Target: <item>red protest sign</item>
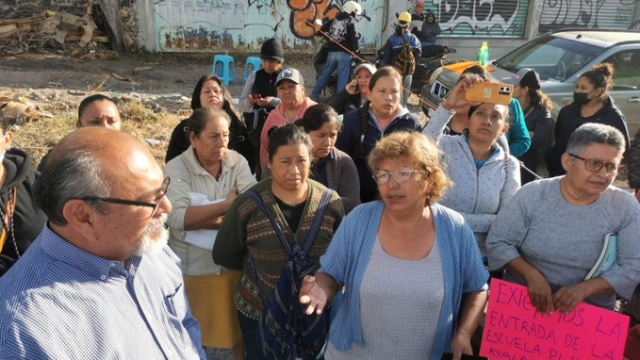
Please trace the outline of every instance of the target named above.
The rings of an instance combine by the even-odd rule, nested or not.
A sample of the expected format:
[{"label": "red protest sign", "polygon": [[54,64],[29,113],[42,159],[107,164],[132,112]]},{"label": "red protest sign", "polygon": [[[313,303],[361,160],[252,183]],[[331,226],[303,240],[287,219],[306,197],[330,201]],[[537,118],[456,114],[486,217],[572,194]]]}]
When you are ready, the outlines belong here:
[{"label": "red protest sign", "polygon": [[492,279],[491,288],[480,355],[493,359],[532,360],[536,359],[565,360],[601,359],[612,360],[622,359],[628,330],[629,317],[618,313],[586,304],[579,305],[572,313],[566,314],[556,312],[552,315],[543,315],[536,311],[530,301],[526,287],[500,280]]}]

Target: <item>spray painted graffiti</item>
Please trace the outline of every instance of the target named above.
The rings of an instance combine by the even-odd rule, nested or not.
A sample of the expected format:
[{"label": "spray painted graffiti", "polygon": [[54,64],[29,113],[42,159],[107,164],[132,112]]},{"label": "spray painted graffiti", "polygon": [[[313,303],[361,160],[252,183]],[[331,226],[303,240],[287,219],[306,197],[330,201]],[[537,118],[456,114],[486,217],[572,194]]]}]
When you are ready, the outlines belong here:
[{"label": "spray painted graffiti", "polygon": [[[284,49],[310,50],[314,48],[314,29],[311,25],[317,20],[333,19],[340,11],[342,4],[348,0],[287,0],[283,1],[269,0],[165,0],[154,3],[158,51],[238,50],[255,51],[266,39],[274,37],[282,41]],[[363,35],[361,45],[376,47],[380,45],[384,12],[383,5],[375,1],[360,0],[364,13],[357,18],[357,30]]]},{"label": "spray painted graffiti", "polygon": [[633,21],[635,12],[636,2],[631,0],[545,0],[539,27],[539,32],[546,32],[556,30],[565,27],[601,28],[626,29]]},{"label": "spray painted graffiti", "polygon": [[438,10],[440,26],[443,31],[458,35],[506,36],[521,37],[524,33],[524,29],[528,0],[503,1],[497,0],[432,0]]}]

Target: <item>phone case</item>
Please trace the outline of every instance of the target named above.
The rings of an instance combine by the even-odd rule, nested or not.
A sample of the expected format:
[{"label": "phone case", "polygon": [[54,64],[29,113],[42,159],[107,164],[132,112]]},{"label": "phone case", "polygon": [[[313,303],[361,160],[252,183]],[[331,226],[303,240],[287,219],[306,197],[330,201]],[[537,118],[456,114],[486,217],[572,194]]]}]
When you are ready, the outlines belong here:
[{"label": "phone case", "polygon": [[509,105],[512,97],[513,89],[513,85],[500,83],[484,82],[482,83],[478,83],[467,90],[465,97],[467,101],[498,104]]}]

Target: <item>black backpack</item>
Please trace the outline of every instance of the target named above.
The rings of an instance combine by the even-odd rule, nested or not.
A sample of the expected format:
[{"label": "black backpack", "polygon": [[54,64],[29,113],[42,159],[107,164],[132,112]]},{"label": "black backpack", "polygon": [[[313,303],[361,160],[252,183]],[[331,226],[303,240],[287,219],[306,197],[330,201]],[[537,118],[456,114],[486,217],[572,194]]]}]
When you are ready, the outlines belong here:
[{"label": "black backpack", "polygon": [[403,42],[403,35],[397,35],[400,42],[403,45],[401,50],[396,54],[394,61],[394,68],[403,76],[407,75],[411,75],[415,72],[416,64],[416,60],[414,54],[410,45],[412,39],[414,35],[409,33],[409,38],[407,42]]},{"label": "black backpack", "polygon": [[256,191],[250,189],[244,193],[255,201],[263,212],[269,219],[276,232],[277,236],[288,255],[289,259],[281,273],[277,282],[274,296],[272,300],[267,299],[258,279],[254,258],[249,254],[248,259],[265,307],[258,322],[257,337],[261,344],[263,355],[268,358],[280,360],[314,359],[324,346],[328,333],[330,320],[329,315],[330,311],[325,311],[320,315],[315,314],[309,315],[305,314],[306,305],[301,304],[299,300],[299,294],[304,276],[313,274],[317,262],[307,256],[315,240],[333,193],[332,189],[326,189],[322,196],[319,207],[303,247],[299,247],[296,241],[289,242],[271,210]]}]

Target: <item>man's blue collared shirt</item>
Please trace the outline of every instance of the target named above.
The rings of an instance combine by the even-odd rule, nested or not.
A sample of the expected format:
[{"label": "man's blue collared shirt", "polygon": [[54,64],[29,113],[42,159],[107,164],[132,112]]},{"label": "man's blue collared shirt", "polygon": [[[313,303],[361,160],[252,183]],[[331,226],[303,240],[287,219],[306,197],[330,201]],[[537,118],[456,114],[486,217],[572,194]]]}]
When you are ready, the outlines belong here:
[{"label": "man's blue collared shirt", "polygon": [[168,247],[155,254],[131,257],[126,264],[97,257],[69,243],[50,230],[47,226],[25,254],[0,280],[0,359],[15,358],[38,359],[196,359],[205,357],[201,345],[200,327],[191,314],[184,290],[183,281],[177,258]]}]

